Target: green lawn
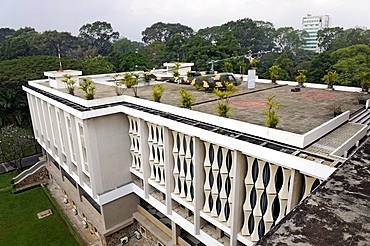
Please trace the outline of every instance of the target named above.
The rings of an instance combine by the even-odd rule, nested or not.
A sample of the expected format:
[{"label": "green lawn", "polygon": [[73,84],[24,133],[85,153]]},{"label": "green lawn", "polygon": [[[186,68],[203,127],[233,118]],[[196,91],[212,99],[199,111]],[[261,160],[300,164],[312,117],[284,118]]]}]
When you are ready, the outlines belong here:
[{"label": "green lawn", "polygon": [[[41,186],[27,191],[12,195],[10,187],[9,189],[0,190],[0,245],[9,245],[25,246],[34,245],[63,246],[61,245],[69,246],[80,245],[72,235],[54,207],[45,194]],[[11,185],[10,181],[13,176],[9,173],[0,175],[0,189]],[[48,209],[52,209],[53,215],[38,220],[37,213]]]},{"label": "green lawn", "polygon": [[[13,185],[10,183],[12,179],[18,175],[17,173],[9,172],[7,173],[1,174],[0,177],[0,189],[8,187],[10,187]],[[1,202],[2,198],[0,201]]]}]

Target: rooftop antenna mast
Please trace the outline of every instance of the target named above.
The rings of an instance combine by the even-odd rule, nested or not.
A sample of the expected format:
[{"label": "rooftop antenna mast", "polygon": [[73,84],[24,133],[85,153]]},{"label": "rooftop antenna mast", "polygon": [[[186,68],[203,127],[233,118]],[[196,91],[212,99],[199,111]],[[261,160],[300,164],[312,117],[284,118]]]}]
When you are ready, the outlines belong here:
[{"label": "rooftop antenna mast", "polygon": [[60,51],[59,44],[57,44],[58,51],[59,63],[60,67],[59,68],[59,72],[63,72],[64,71],[62,67],[61,56],[60,55]]}]

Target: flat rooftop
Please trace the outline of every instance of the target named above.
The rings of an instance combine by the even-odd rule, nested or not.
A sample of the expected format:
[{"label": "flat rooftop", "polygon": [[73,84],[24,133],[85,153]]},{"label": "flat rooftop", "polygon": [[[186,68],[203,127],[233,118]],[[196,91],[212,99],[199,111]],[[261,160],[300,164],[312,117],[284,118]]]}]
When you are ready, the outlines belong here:
[{"label": "flat rooftop", "polygon": [[[266,102],[268,97],[275,95],[274,101],[277,101],[285,105],[277,111],[280,118],[278,129],[299,134],[303,134],[317,127],[333,118],[333,111],[327,108],[329,105],[340,104],[343,112],[348,110],[352,113],[362,108],[364,106],[359,104],[356,98],[357,92],[347,92],[335,90],[319,89],[305,87],[300,88],[300,92],[291,92],[294,86],[284,85],[276,85],[269,83],[256,83],[255,89],[248,89],[246,81],[237,87],[238,92],[233,95],[230,101],[232,108],[229,118],[245,122],[264,126],[266,117],[262,110],[267,108]],[[216,107],[218,103],[216,94],[205,92],[203,88],[197,92],[194,87],[186,84],[164,83],[165,90],[162,97],[161,102],[162,103],[181,107],[179,102],[180,96],[179,89],[184,88],[194,95],[195,99],[195,105],[191,109],[210,114],[217,115]],[[106,84],[98,83],[92,83],[96,88],[96,98],[115,97],[115,91],[113,86],[109,86],[106,82],[102,82]],[[154,101],[151,96],[152,90],[151,86],[143,86],[138,88],[138,96],[143,99]],[[84,92],[76,88],[75,95],[84,99]],[[128,88],[124,90],[124,95],[134,96],[132,89]],[[369,99],[370,95],[363,94],[365,98]],[[66,92],[66,89],[58,89],[61,91]],[[41,84],[48,86],[48,83]]]},{"label": "flat rooftop", "polygon": [[292,245],[323,246],[336,245],[340,246],[357,245],[369,245],[370,239],[370,210],[369,206],[370,200],[370,150],[370,142],[366,141],[363,145],[349,160],[345,162],[325,181],[301,203],[266,234],[256,245],[278,245],[285,246]]}]

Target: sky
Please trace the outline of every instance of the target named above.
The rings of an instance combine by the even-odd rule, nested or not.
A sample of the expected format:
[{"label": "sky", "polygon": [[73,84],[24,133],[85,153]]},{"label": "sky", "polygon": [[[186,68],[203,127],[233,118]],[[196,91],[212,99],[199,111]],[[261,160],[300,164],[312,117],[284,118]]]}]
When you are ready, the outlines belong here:
[{"label": "sky", "polygon": [[170,23],[178,23],[191,27],[196,31],[202,28],[221,25],[230,21],[246,18],[271,22],[275,28],[292,26],[297,29],[301,28],[302,17],[308,14],[315,15],[329,15],[331,19],[331,27],[340,26],[346,29],[356,27],[365,27],[370,28],[370,20],[368,12],[370,5],[370,0],[252,0],[160,0],[1,0],[0,7],[0,27],[9,27],[15,29],[27,26],[35,28],[39,32],[50,30],[67,31],[74,35],[79,35],[79,28],[85,24],[97,21],[105,21],[111,24],[114,30],[119,32],[121,37],[125,37],[133,41],[141,41],[141,32],[155,23],[159,22]]}]

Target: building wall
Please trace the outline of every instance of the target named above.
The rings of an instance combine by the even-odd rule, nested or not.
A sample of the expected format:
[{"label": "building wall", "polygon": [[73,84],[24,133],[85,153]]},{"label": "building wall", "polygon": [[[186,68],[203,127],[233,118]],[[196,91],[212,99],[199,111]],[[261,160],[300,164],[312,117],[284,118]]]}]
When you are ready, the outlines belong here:
[{"label": "building wall", "polygon": [[[158,220],[169,220],[172,225],[172,237],[175,242],[181,229],[205,245],[221,245],[227,242],[231,245],[243,244],[251,245],[256,241],[284,216],[320,182],[314,177],[301,173],[283,160],[292,160],[290,154],[278,153],[290,157],[277,162],[266,161],[250,149],[236,150],[229,146],[228,142],[243,142],[230,137],[225,141],[219,140],[226,138],[214,137],[207,131],[207,141],[202,133],[194,136],[194,132],[181,130],[181,124],[176,123],[176,130],[170,121],[160,124],[153,122],[159,118],[138,112],[143,118],[135,116],[136,110],[112,114],[86,119],[73,110],[65,109],[51,100],[28,94],[33,124],[37,140],[58,166],[61,179],[55,179],[62,183],[67,193],[73,194],[81,201],[80,205],[89,210],[90,221],[96,224],[100,234],[106,236],[119,230],[126,224],[128,225],[139,199],[146,202],[162,215]],[[260,146],[261,151],[272,153],[270,149]],[[72,182],[76,188],[69,187]]]},{"label": "building wall", "polygon": [[117,226],[122,227],[128,226],[126,223],[131,224],[131,220],[133,216],[133,213],[137,211],[137,206],[139,203],[139,198],[133,193],[125,196],[106,204],[102,207],[102,211],[104,222],[106,228],[112,228]]},{"label": "building wall", "polygon": [[92,176],[93,192],[97,194],[101,194],[109,190],[111,190],[123,185],[131,181],[131,175],[127,171],[131,164],[131,158],[129,146],[128,129],[128,119],[122,114],[115,114],[84,120],[86,136],[86,144],[88,152],[88,161],[90,164],[91,172]]}]

